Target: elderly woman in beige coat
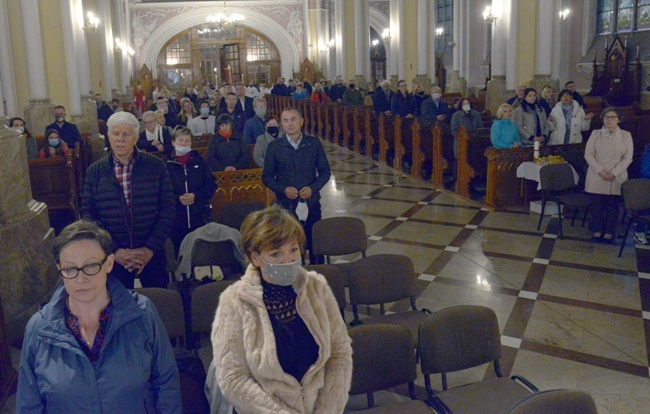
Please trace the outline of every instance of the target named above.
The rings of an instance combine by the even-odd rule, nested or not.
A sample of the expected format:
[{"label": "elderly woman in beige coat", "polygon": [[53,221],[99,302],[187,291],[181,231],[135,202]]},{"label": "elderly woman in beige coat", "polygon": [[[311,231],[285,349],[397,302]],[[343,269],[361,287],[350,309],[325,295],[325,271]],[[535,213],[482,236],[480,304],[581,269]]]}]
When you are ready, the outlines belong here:
[{"label": "elderly woman in beige coat", "polygon": [[283,414],[342,413],[348,400],[348,393],[351,382],[352,358],[351,341],[334,297],[324,277],[314,272],[308,272],[301,267],[301,256],[306,237],[301,225],[290,213],[277,205],[250,214],[242,225],[242,245],[250,264],[244,276],[222,294],[213,325],[212,338],[216,380],[223,395],[239,414],[264,413]]},{"label": "elderly woman in beige coat", "polygon": [[590,228],[593,233],[593,241],[610,244],[614,242],[616,223],[618,216],[618,203],[621,192],[621,186],[628,178],[627,169],[633,159],[633,143],[631,135],[628,131],[621,130],[618,125],[621,120],[621,113],[616,107],[608,107],[602,112],[603,128],[593,131],[586,145],[585,158],[589,166],[586,179],[585,190],[593,195],[594,201],[591,210],[591,217]]}]

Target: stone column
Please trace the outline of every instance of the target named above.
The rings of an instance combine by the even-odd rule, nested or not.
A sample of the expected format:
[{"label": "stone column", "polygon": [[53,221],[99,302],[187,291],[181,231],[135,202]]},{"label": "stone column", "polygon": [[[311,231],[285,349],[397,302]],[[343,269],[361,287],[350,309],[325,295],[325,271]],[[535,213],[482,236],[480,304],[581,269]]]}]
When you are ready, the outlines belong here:
[{"label": "stone column", "polygon": [[459,47],[459,77],[457,85],[457,91],[461,93],[463,96],[467,95],[467,91],[469,74],[469,51],[472,46],[469,34],[469,29],[470,21],[472,20],[469,11],[469,0],[457,0],[460,4],[460,44],[455,47]]},{"label": "stone column", "polygon": [[77,116],[82,113],[81,102],[77,97],[81,96],[79,78],[79,68],[77,64],[77,49],[75,45],[73,25],[75,24],[75,18],[70,0],[60,0],[61,5],[63,32],[63,36],[67,78],[68,84],[68,89],[70,97],[70,108],[67,109],[69,113]]},{"label": "stone column", "polygon": [[343,48],[346,40],[344,24],[345,24],[345,19],[344,0],[335,0],[336,35],[336,73],[331,76],[332,82],[335,77],[339,75],[343,77],[343,79],[347,79],[345,54]]},{"label": "stone column", "polygon": [[508,96],[513,96],[515,92],[517,84],[517,38],[518,0],[509,0],[510,6],[509,10],[504,3],[504,12],[508,14],[507,24],[506,61],[506,92]]},{"label": "stone column", "polygon": [[488,83],[487,87],[486,106],[495,116],[499,105],[507,100],[505,79],[506,75],[506,56],[508,11],[507,6],[508,0],[504,1],[503,11],[496,21],[492,26],[491,33],[492,33],[491,48],[491,79]]},{"label": "stone column", "polygon": [[536,52],[534,78],[529,82],[528,86],[536,89],[540,93],[545,85],[551,83],[557,88],[557,80],[552,78],[552,61],[553,51],[556,45],[553,41],[553,25],[556,18],[554,1],[546,0],[537,0],[537,7]]},{"label": "stone column", "polygon": [[0,102],[4,97],[4,103],[0,103],[0,115],[15,116],[20,115],[17,102],[16,89],[14,79],[13,61],[8,19],[7,12],[7,5],[6,0],[0,0]]},{"label": "stone column", "polygon": [[404,0],[390,0],[390,34],[391,38],[390,43],[390,64],[389,69],[391,85],[395,89],[398,81],[405,78],[405,74],[406,62],[404,56],[405,45],[404,26]]},{"label": "stone column", "polygon": [[[430,87],[431,81],[428,75],[429,71],[429,34],[430,28],[429,19],[429,0],[418,0],[417,7],[417,66],[416,77],[411,81],[422,86],[426,92]],[[435,31],[434,27],[430,30]]]},{"label": "stone column", "polygon": [[365,85],[369,77],[369,9],[368,0],[354,0],[354,17],[355,39],[355,67],[356,71],[355,76],[355,81]]},{"label": "stone column", "polygon": [[25,120],[28,129],[37,135],[45,131],[45,127],[53,121],[52,111],[53,107],[48,97],[43,52],[43,44],[40,25],[32,22],[40,22],[38,0],[21,0],[21,14],[23,26],[23,30],[29,91],[30,97],[29,103],[25,109]]},{"label": "stone column", "polygon": [[459,92],[458,81],[460,77],[460,54],[462,42],[461,41],[461,21],[460,17],[462,0],[455,0],[453,4],[452,16],[453,20],[452,25],[453,34],[452,39],[453,48],[452,53],[452,66],[451,71],[448,71],[447,88],[449,92]]},{"label": "stone column", "polygon": [[[125,17],[123,13],[123,0],[116,0],[112,2],[113,6],[113,16],[115,17],[114,36],[119,38],[122,42],[128,46],[129,43],[124,26],[125,26]],[[127,87],[130,87],[127,70],[128,64],[127,50],[118,50],[116,58],[119,71],[120,84],[119,91],[126,97],[130,96],[129,95]]]},{"label": "stone column", "polygon": [[98,14],[105,20],[101,23],[100,34],[100,49],[102,61],[103,80],[104,88],[104,96],[106,100],[112,99],[117,88],[115,71],[115,67],[113,45],[113,35],[110,2],[109,0],[99,0],[98,3],[99,10]]},{"label": "stone column", "polygon": [[[329,63],[330,59],[329,35],[328,14],[328,10],[323,7],[324,0],[318,0],[316,3],[315,13],[316,21],[316,38],[319,61],[314,63],[319,67],[324,77],[326,78],[330,77]],[[316,81],[320,81],[320,79],[316,79]]]},{"label": "stone column", "polygon": [[[429,63],[428,70],[429,78],[433,84],[438,84],[438,80],[435,73],[436,69],[436,56],[437,50],[436,31],[437,13],[436,0],[429,0],[429,11],[428,16],[429,22],[431,22],[431,26],[429,30]],[[428,89],[426,92],[429,93]]]}]

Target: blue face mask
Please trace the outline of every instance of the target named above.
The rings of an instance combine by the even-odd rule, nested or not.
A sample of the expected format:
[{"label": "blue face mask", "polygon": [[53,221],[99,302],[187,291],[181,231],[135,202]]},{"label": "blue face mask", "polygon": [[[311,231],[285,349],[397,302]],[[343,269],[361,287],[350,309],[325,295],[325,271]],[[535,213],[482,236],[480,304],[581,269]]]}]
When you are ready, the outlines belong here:
[{"label": "blue face mask", "polygon": [[293,284],[296,280],[301,268],[301,258],[298,258],[295,262],[284,264],[272,264],[265,262],[259,254],[257,255],[264,264],[264,274],[270,283],[281,286],[288,286]]},{"label": "blue face mask", "polygon": [[201,109],[200,107],[200,111],[201,115],[209,115],[210,109],[205,107],[202,107]]},{"label": "blue face mask", "polygon": [[60,140],[57,138],[53,138],[55,139],[48,139],[49,143],[49,145],[53,147],[57,147],[60,143]]}]

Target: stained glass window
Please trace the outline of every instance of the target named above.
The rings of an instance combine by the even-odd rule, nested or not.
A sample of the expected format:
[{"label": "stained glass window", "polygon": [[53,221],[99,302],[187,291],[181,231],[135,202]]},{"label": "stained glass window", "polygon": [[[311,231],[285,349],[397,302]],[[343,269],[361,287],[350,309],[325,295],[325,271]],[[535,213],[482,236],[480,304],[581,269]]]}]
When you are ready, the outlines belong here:
[{"label": "stained glass window", "polygon": [[436,38],[436,50],[441,51],[449,50],[449,43],[452,42],[453,28],[453,0],[437,0],[436,21],[435,29],[442,28],[444,32]]},{"label": "stained glass window", "polygon": [[597,13],[597,34],[622,33],[650,29],[650,0],[598,0]]}]

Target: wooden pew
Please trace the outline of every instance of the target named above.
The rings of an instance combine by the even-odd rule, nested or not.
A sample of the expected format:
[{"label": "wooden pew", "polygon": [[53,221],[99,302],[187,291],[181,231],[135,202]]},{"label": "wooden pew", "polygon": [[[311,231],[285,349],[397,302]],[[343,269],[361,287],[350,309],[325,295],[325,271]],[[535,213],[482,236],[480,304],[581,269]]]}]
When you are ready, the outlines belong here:
[{"label": "wooden pew", "polygon": [[45,203],[50,211],[61,210],[70,210],[78,220],[79,216],[79,208],[75,170],[73,163],[73,156],[71,152],[65,157],[56,157],[32,160],[28,162],[32,195],[35,200]]},{"label": "wooden pew", "polygon": [[393,168],[402,171],[403,169],[403,161],[405,156],[413,154],[413,145],[412,126],[415,118],[401,118],[397,115],[395,118],[394,151]]},{"label": "wooden pew", "polygon": [[397,126],[397,116],[389,118],[383,113],[378,116],[379,156],[379,162],[386,164],[390,149],[394,151],[394,143],[395,129]]},{"label": "wooden pew", "polygon": [[457,133],[458,143],[457,176],[455,192],[463,197],[470,198],[469,186],[472,179],[478,176],[487,174],[487,160],[484,154],[486,149],[492,146],[489,128],[480,128],[474,131],[468,132],[462,125]]},{"label": "wooden pew", "polygon": [[[366,138],[366,123],[365,121],[367,112],[373,110],[369,108],[364,106],[358,106],[354,108],[353,121],[353,139],[353,152],[360,154],[366,153],[365,152]],[[364,149],[363,153],[362,153],[361,146],[362,141],[364,144]]]},{"label": "wooden pew", "polygon": [[367,111],[365,114],[364,125],[365,123],[365,156],[372,159],[378,159],[373,155],[379,153],[379,123],[384,122],[386,118],[379,119],[374,111]]},{"label": "wooden pew", "polygon": [[334,142],[335,130],[334,128],[335,124],[335,118],[336,120],[335,112],[337,105],[329,102],[321,104],[325,106],[324,111],[324,117],[323,121],[325,125],[324,128],[325,132],[323,138],[331,142]]},{"label": "wooden pew", "polygon": [[204,159],[207,152],[207,149],[209,145],[210,139],[213,134],[205,134],[194,136],[192,143],[192,149],[197,151]]},{"label": "wooden pew", "polygon": [[432,163],[433,157],[433,131],[435,126],[435,122],[429,121],[425,121],[420,117],[416,117],[412,125],[413,149],[413,157],[411,175],[418,179],[422,179],[422,171],[426,164]]},{"label": "wooden pew", "polygon": [[342,145],[343,127],[343,107],[339,105],[333,105],[331,108],[333,122],[332,137],[331,141],[335,144],[340,146]]},{"label": "wooden pew", "polygon": [[275,198],[275,194],[264,185],[261,180],[262,172],[262,168],[255,168],[253,169],[241,170],[230,172],[225,172],[213,173],[217,185],[217,189],[211,200],[213,217],[217,222],[219,209],[228,202],[235,201],[262,201],[268,207]]},{"label": "wooden pew", "polygon": [[436,185],[444,185],[443,172],[455,164],[453,149],[453,136],[451,132],[451,128],[449,124],[445,123],[436,122],[433,131],[433,164],[432,183]]},{"label": "wooden pew", "polygon": [[341,119],[342,123],[342,147],[348,149],[352,148],[351,144],[355,138],[354,137],[354,122],[355,110],[356,106],[342,106],[342,115]]}]

